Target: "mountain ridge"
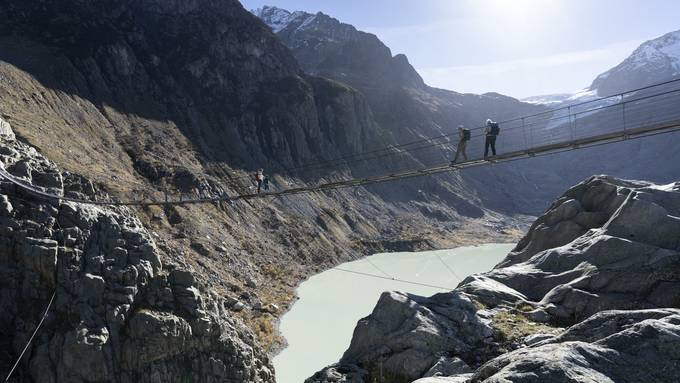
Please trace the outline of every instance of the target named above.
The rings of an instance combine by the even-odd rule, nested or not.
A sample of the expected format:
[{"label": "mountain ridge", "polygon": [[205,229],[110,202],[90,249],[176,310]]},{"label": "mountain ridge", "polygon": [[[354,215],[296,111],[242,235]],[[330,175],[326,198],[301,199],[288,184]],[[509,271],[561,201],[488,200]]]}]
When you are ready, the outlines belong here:
[{"label": "mountain ridge", "polygon": [[643,42],[620,63],[615,66],[596,76],[589,86],[575,93],[550,94],[527,97],[521,100],[542,105],[559,106],[572,103],[589,101],[595,98],[612,96],[627,91],[648,86],[667,81],[680,77],[680,30],[667,33],[659,37]]},{"label": "mountain ridge", "polygon": [[[11,0],[0,12],[0,77],[0,114],[21,140],[62,169],[84,179],[114,199],[148,199],[164,194],[190,196],[230,196],[254,192],[252,174],[262,166],[271,179],[271,187],[277,190],[328,180],[379,174],[396,169],[415,168],[423,164],[408,152],[393,153],[389,161],[367,161],[289,173],[288,169],[398,144],[390,132],[377,124],[365,96],[348,84],[303,73],[289,49],[259,20],[234,0],[159,1],[153,0],[40,3]],[[230,301],[226,315],[251,327],[249,334],[259,340],[258,350],[274,351],[283,343],[276,335],[276,320],[294,301],[295,286],[310,275],[369,252],[439,248],[490,241],[492,237],[517,238],[527,218],[507,216],[485,207],[471,186],[449,180],[420,179],[412,184],[398,181],[381,188],[353,188],[277,199],[182,206],[135,208],[133,213],[165,249],[161,262],[188,269],[201,285]],[[7,335],[19,317],[11,317],[0,331]],[[0,364],[8,363],[16,350],[0,354]],[[463,230],[451,236],[451,227],[466,226]]]}]

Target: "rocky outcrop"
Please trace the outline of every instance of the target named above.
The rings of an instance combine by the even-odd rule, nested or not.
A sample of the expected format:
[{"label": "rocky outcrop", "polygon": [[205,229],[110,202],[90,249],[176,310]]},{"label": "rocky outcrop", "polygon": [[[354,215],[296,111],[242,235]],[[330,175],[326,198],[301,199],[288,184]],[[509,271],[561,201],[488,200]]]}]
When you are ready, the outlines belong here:
[{"label": "rocky outcrop", "polygon": [[[623,181],[606,177],[595,177],[573,188],[554,203],[547,213],[536,221],[527,235],[498,267],[485,276],[526,296],[528,301],[549,314],[551,319],[572,323],[602,310],[665,307],[674,307],[680,303],[680,260],[678,252],[680,248],[680,188],[678,184],[659,186],[643,182]],[[471,287],[465,290],[474,295],[475,288]],[[499,303],[487,300],[485,304],[494,305]]]},{"label": "rocky outcrop", "polygon": [[[382,369],[384,379],[398,379],[403,376],[413,379],[423,376],[433,369],[432,374],[439,368],[443,368],[441,357],[453,353],[461,359],[476,363],[479,351],[492,346],[493,334],[492,328],[475,314],[476,310],[472,301],[466,296],[457,292],[439,294],[426,298],[400,293],[383,293],[371,316],[360,320],[355,329],[351,345],[341,360],[340,364],[354,364]],[[375,360],[380,360],[380,366],[373,365]]]},{"label": "rocky outcrop", "polygon": [[601,312],[574,326],[556,338],[545,341],[537,345],[517,350],[497,358],[484,365],[468,381],[485,383],[506,382],[677,382],[680,378],[680,372],[677,367],[680,363],[680,355],[677,347],[680,342],[680,310],[674,309],[631,311],[607,311]]},{"label": "rocky outcrop", "polygon": [[10,138],[15,138],[14,132],[11,128],[10,124],[1,118],[0,119],[0,136],[4,136]]},{"label": "rocky outcrop", "polygon": [[[662,185],[595,176],[572,188],[554,203],[549,210],[534,223],[527,234],[501,263],[489,272],[467,278],[453,292],[425,298],[385,292],[371,315],[359,321],[349,348],[334,369],[362,368],[367,371],[364,381],[387,375],[394,382],[410,382],[422,377],[419,383],[441,381],[500,382],[605,382],[676,381],[679,355],[671,350],[680,343],[680,217],[680,183]],[[458,367],[442,376],[427,377],[447,361]],[[327,382],[322,371],[307,382]]]},{"label": "rocky outcrop", "polygon": [[[28,341],[53,293],[55,298],[44,323],[31,343],[11,381],[16,382],[225,382],[274,382],[273,369],[251,333],[231,317],[225,300],[208,292],[197,283],[191,271],[165,263],[166,254],[157,247],[152,236],[128,208],[86,206],[58,200],[43,200],[4,179],[0,184],[0,348],[0,366],[7,371]],[[62,172],[33,149],[4,134],[0,138],[0,158],[3,168],[15,176],[58,192],[75,195],[94,189],[73,174]]]}]

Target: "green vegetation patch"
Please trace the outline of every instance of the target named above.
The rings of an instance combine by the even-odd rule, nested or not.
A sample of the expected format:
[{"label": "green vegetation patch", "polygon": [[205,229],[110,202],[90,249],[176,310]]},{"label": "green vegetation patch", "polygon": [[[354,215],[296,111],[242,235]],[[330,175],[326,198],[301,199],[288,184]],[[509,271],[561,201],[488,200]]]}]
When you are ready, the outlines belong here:
[{"label": "green vegetation patch", "polygon": [[562,329],[531,321],[523,315],[509,311],[501,311],[493,317],[491,324],[496,333],[497,340],[503,342],[511,342],[519,340],[529,335],[536,334],[555,334],[561,331]]}]

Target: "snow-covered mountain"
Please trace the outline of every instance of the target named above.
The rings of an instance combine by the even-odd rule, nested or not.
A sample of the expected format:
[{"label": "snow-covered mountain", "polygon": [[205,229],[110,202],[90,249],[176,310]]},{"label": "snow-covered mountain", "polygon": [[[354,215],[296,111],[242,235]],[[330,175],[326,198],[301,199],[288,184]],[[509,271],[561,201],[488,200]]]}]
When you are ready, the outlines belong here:
[{"label": "snow-covered mountain", "polygon": [[557,94],[553,94],[534,96],[528,97],[521,100],[521,101],[532,104],[551,106],[559,105],[570,98],[574,95],[571,93],[559,93]]},{"label": "snow-covered mountain", "polygon": [[590,86],[578,92],[572,94],[564,93],[528,97],[521,100],[528,103],[557,107],[563,105],[588,101],[601,97],[613,95],[629,90],[644,87],[676,78],[680,78],[680,29],[641,44],[633,53],[618,65],[597,76]]},{"label": "snow-covered mountain", "polygon": [[595,100],[599,98],[596,90],[592,90],[589,88],[585,88],[574,93],[563,93],[534,96],[521,99],[522,102],[537,105],[541,105],[553,108],[555,108],[567,105],[581,103]]},{"label": "snow-covered mountain", "polygon": [[270,6],[264,6],[251,11],[254,15],[261,19],[269,26],[270,26],[275,33],[279,32],[290,24],[295,20],[312,18],[315,16],[302,11],[290,12],[284,9]]},{"label": "snow-covered mountain", "polygon": [[407,82],[411,88],[420,88],[424,86],[423,80],[408,62],[407,58],[403,55],[392,56],[390,49],[386,46],[373,34],[364,32],[321,12],[311,13],[300,11],[293,12],[272,6],[266,6],[250,11],[267,24],[291,50],[306,73],[331,78],[354,85],[358,82],[362,83],[371,82],[372,86],[388,84],[400,84]]},{"label": "snow-covered mountain", "polygon": [[597,95],[604,96],[619,93],[626,90],[643,87],[675,78],[680,77],[680,29],[641,44],[634,52],[619,65],[599,75],[591,84],[590,89],[597,91]]}]

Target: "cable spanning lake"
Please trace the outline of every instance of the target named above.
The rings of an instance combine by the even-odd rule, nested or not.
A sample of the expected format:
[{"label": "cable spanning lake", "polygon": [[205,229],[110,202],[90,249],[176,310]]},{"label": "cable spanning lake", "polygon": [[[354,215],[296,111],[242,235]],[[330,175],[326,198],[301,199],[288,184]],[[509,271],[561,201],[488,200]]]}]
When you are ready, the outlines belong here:
[{"label": "cable spanning lake", "polygon": [[[290,345],[273,359],[278,383],[300,383],[325,366],[337,362],[349,345],[354,327],[359,319],[370,314],[382,291],[397,290],[427,296],[443,291],[435,286],[454,288],[464,278],[472,274],[488,271],[510,251],[514,245],[508,244],[489,244],[481,246],[465,247],[448,250],[417,252],[387,253],[378,254],[356,261],[346,263],[312,277],[300,285],[298,292],[299,299],[281,321],[280,330]],[[409,283],[391,280],[392,277],[415,283]],[[372,274],[379,277],[374,277],[364,274]]]}]

